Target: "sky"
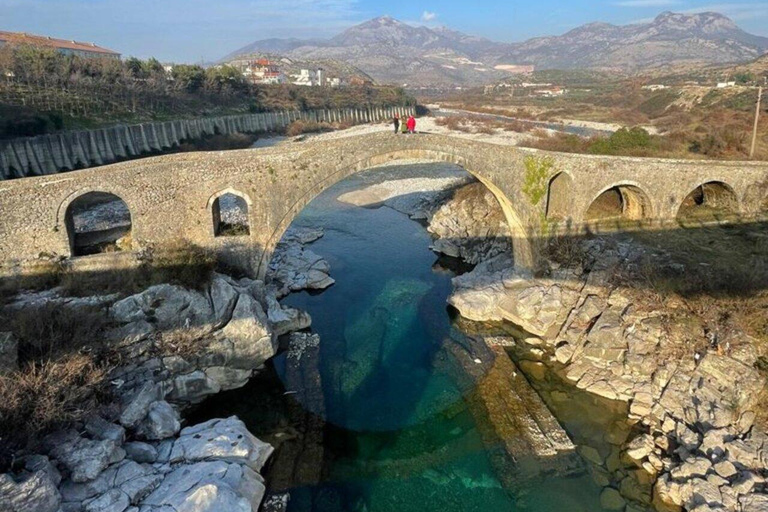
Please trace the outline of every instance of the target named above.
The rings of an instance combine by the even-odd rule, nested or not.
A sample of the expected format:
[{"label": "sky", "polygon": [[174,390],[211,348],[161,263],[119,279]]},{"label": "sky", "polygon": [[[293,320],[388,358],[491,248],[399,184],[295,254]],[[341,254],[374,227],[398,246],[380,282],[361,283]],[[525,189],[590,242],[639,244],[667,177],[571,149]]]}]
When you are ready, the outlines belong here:
[{"label": "sky", "polygon": [[254,41],[274,37],[320,38],[332,36],[355,24],[377,16],[388,15],[409,23],[431,26],[445,26],[470,34],[507,42],[521,41],[536,36],[561,34],[582,24],[597,21],[623,24],[649,21],[662,11],[687,12],[715,11],[729,16],[745,30],[754,34],[768,36],[768,0],[747,0],[728,3],[715,0],[514,0],[120,0],[0,0],[0,30],[18,31],[95,43],[128,55],[144,58],[154,56],[162,61],[185,62],[210,62]]}]

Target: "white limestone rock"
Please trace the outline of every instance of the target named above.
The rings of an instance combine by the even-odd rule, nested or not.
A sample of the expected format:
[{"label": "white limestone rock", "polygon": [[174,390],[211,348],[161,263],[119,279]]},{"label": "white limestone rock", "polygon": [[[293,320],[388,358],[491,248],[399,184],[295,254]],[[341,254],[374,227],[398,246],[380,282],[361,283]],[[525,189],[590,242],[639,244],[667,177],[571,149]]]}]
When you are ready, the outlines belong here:
[{"label": "white limestone rock", "polygon": [[229,323],[221,331],[221,347],[228,347],[224,350],[225,362],[224,366],[251,371],[276,354],[275,338],[269,327],[269,320],[260,303],[250,295],[241,294],[238,300]]},{"label": "white limestone rock", "polygon": [[130,505],[130,499],[125,493],[118,489],[111,489],[100,496],[86,503],[84,509],[85,512],[124,512]]},{"label": "white limestone rock", "polygon": [[94,480],[105,469],[111,464],[121,461],[125,456],[125,452],[114,440],[93,440],[78,438],[72,441],[63,443],[52,450],[51,455],[67,468],[71,473],[70,477],[73,482],[83,482]]},{"label": "white limestone rock", "polygon": [[9,474],[0,474],[0,510],[8,511],[56,512],[60,507],[61,497],[56,484],[47,471],[42,470],[32,473],[26,473],[15,478]]},{"label": "white limestone rock", "polygon": [[191,427],[183,429],[174,444],[170,459],[172,463],[183,462],[187,463],[208,460],[218,460],[243,464],[255,471],[260,471],[262,467],[274,450],[270,445],[261,441],[250,433],[242,422],[235,417],[225,419],[216,419]]},{"label": "white limestone rock", "polygon": [[176,285],[162,284],[151,287],[140,293],[126,298],[115,303],[110,310],[112,318],[117,322],[128,323],[151,320],[156,329],[163,332],[172,331],[176,329],[193,327],[209,331],[215,328],[217,316],[209,299],[201,293]]},{"label": "white limestone rock", "polygon": [[169,404],[164,401],[156,401],[151,404],[145,418],[138,426],[137,431],[143,438],[156,441],[166,439],[172,437],[180,431],[180,424],[178,412]]},{"label": "white limestone rock", "polygon": [[154,382],[146,382],[128,402],[123,409],[119,419],[120,424],[128,428],[135,428],[146,416],[152,403],[156,401],[160,398],[160,393],[158,388]]},{"label": "white limestone rock", "polygon": [[189,465],[180,465],[167,474],[164,480],[151,494],[142,501],[141,506],[153,511],[172,510],[176,512],[252,512],[258,509],[265,491],[265,487],[262,478],[250,468],[221,461],[207,461]]}]

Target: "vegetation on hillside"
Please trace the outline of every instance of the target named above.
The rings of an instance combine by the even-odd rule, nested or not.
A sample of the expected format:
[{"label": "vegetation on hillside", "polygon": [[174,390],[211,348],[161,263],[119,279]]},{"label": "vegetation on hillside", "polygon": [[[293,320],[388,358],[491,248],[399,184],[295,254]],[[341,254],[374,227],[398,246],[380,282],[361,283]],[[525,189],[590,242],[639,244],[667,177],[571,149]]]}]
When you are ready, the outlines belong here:
[{"label": "vegetation on hillside", "polygon": [[388,87],[356,87],[334,88],[275,85],[256,86],[247,82],[237,69],[227,66],[205,68],[195,65],[176,65],[167,68],[155,59],[143,60],[130,58],[123,61],[108,59],[92,59],[63,55],[51,49],[26,46],[5,46],[0,49],[0,137],[28,136],[74,127],[85,127],[114,122],[130,122],[290,109],[359,108],[377,106],[414,105],[415,101],[400,89]]},{"label": "vegetation on hillside", "polygon": [[[438,99],[442,106],[540,121],[556,122],[574,120],[616,124],[647,129],[648,137],[639,132],[620,135],[620,140],[589,140],[560,135],[533,141],[531,146],[563,151],[687,158],[746,159],[749,155],[757,94],[756,84],[767,79],[768,69],[757,68],[757,60],[754,66],[709,72],[674,71],[675,75],[611,76],[598,73],[576,72],[542,72],[526,78],[527,81],[564,87],[568,91],[559,97],[541,97],[533,93],[538,87],[499,87],[489,94],[483,89],[467,90],[450,94]],[[755,155],[756,159],[768,159],[768,101],[764,98]],[[716,82],[727,79],[736,82],[734,87],[716,88]],[[643,87],[656,84],[662,87]]]}]

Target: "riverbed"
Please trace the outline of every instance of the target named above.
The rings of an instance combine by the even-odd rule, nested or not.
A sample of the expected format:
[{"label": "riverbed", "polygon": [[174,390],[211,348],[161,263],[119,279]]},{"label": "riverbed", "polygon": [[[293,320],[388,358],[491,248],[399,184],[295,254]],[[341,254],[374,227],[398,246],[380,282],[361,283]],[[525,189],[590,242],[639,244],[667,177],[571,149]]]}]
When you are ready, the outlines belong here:
[{"label": "riverbed", "polygon": [[[456,267],[429,250],[431,239],[423,225],[388,207],[365,208],[338,202],[338,196],[389,179],[463,176],[462,169],[438,164],[381,168],[353,176],[327,190],[306,207],[293,224],[297,226],[323,228],[326,234],[309,247],[329,261],[336,284],[321,293],[293,293],[282,302],[309,311],[313,320],[311,331],[320,335],[319,357],[315,364],[323,392],[311,400],[293,393],[287,352],[275,358],[267,372],[243,389],[218,395],[193,414],[193,420],[238,415],[254,434],[279,446],[266,475],[269,491],[280,500],[288,499],[287,511],[463,511],[600,512],[600,489],[583,470],[570,463],[567,472],[536,467],[537,461],[520,461],[504,451],[505,440],[472,405],[477,380],[470,379],[461,365],[453,364],[450,355],[458,350],[471,350],[473,342],[457,328],[455,315],[446,305]],[[486,352],[478,349],[475,364],[485,365]]]}]

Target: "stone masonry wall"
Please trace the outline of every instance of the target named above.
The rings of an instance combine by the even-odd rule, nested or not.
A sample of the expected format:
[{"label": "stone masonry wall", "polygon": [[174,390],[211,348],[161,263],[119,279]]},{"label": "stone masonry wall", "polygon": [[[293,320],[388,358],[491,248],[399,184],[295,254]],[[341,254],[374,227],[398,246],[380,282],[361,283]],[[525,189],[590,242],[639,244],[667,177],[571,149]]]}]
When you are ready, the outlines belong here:
[{"label": "stone masonry wall", "polygon": [[[133,253],[181,238],[234,259],[253,274],[262,276],[280,237],[303,207],[329,186],[356,172],[407,158],[460,164],[487,186],[499,200],[510,228],[516,265],[529,268],[534,266],[535,253],[533,239],[546,209],[546,197],[534,206],[524,191],[529,159],[550,159],[547,179],[565,171],[573,180],[568,216],[578,228],[590,203],[603,191],[620,184],[632,184],[648,197],[651,219],[671,220],[690,191],[709,181],[721,181],[733,190],[739,201],[738,209],[746,216],[757,212],[766,195],[765,184],[768,180],[768,163],[665,160],[550,153],[433,134],[397,135],[388,132],[304,142],[279,147],[220,152],[175,154],[127,162],[62,174],[0,182],[0,277],[22,273],[43,255],[69,258],[72,254],[65,220],[68,207],[80,195],[94,191],[113,193],[125,201],[131,213]],[[241,196],[248,205],[249,236],[215,237],[211,212],[216,198],[228,191]],[[79,264],[108,264],[113,253],[70,259]]]}]

